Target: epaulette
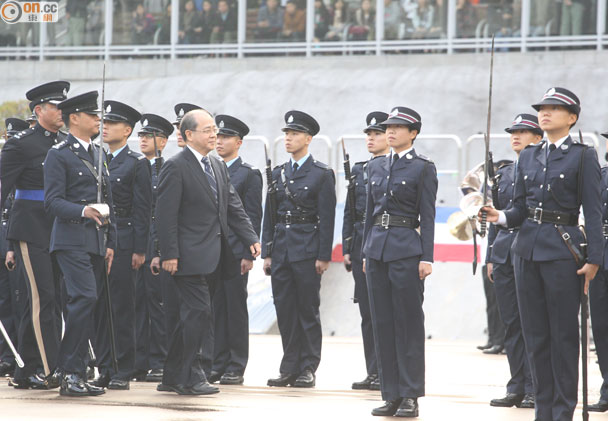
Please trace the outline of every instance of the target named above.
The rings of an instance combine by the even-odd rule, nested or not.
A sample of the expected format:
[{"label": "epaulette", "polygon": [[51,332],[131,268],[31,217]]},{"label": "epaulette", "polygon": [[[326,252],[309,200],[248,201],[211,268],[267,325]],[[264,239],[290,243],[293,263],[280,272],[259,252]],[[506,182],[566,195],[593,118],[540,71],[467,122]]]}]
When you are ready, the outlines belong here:
[{"label": "epaulette", "polygon": [[273,172],[275,170],[279,170],[283,169],[286,163],[285,163],[278,165],[273,168]]},{"label": "epaulette", "polygon": [[59,143],[56,144],[51,148],[56,149],[61,149],[67,146],[69,143],[66,138],[66,140],[64,140]]},{"label": "epaulette", "polygon": [[582,143],[577,142],[573,142],[571,146],[578,146],[587,147],[585,148],[593,147],[593,146]]},{"label": "epaulette", "polygon": [[543,144],[545,144],[545,141],[542,141],[535,144],[531,144],[533,143],[528,144],[524,149],[540,146],[538,147],[542,147]]},{"label": "epaulette", "polygon": [[431,163],[433,163],[433,161],[424,155],[420,154],[417,154],[416,157],[422,160],[427,161]]},{"label": "epaulette", "polygon": [[318,167],[324,169],[329,169],[331,168],[327,165],[319,161],[315,160],[313,160],[313,164]]},{"label": "epaulette", "polygon": [[29,128],[27,129],[22,131],[12,136],[12,138],[19,139],[33,133],[34,131],[34,129],[33,128]]},{"label": "epaulette", "polygon": [[372,161],[379,158],[384,157],[385,157],[386,159],[387,155],[377,155],[379,156],[375,156],[370,159],[370,161]]},{"label": "epaulette", "polygon": [[129,150],[127,153],[127,155],[133,158],[136,158],[137,160],[141,160],[145,158],[145,156],[144,155],[140,153],[135,151]]},{"label": "epaulette", "polygon": [[358,161],[360,162],[355,162],[353,166],[354,169],[354,166],[359,165],[363,166],[369,161]]},{"label": "epaulette", "polygon": [[511,166],[515,163],[512,162],[505,162],[501,164],[500,164],[498,168],[499,170],[506,167]]},{"label": "epaulette", "polygon": [[241,164],[242,166],[247,168],[250,169],[254,170],[258,168],[253,167],[251,164],[245,162],[241,162]]}]

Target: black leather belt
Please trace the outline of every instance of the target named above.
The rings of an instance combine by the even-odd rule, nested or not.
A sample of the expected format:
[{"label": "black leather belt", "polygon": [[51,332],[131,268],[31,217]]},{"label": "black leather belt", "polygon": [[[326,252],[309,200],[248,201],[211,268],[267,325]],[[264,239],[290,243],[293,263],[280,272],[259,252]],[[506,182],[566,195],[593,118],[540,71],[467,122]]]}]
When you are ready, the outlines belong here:
[{"label": "black leather belt", "polygon": [[116,217],[121,218],[126,218],[131,216],[131,210],[128,208],[126,208],[114,207],[114,213]]},{"label": "black leather belt", "polygon": [[359,214],[361,213],[357,213],[356,216],[356,218],[354,222],[357,223],[361,222],[361,223],[365,222],[365,213]]},{"label": "black leather belt", "polygon": [[563,225],[574,226],[578,225],[578,214],[572,214],[564,212],[558,211],[552,211],[537,207],[538,208],[528,208],[528,219],[538,223],[539,224],[543,223],[547,223],[559,225]]},{"label": "black leather belt", "polygon": [[501,231],[506,231],[510,233],[516,232],[519,231],[519,227],[513,228],[508,228],[503,226],[497,225],[495,226]]},{"label": "black leather belt", "polygon": [[404,227],[414,229],[419,226],[419,220],[410,217],[395,215],[391,215],[387,213],[375,215],[373,220],[375,226],[381,226],[386,228],[391,227]]},{"label": "black leather belt", "polygon": [[311,215],[293,214],[289,211],[284,215],[279,215],[279,222],[287,225],[294,224],[306,224],[310,223],[314,224],[319,222],[319,219],[317,215]]}]

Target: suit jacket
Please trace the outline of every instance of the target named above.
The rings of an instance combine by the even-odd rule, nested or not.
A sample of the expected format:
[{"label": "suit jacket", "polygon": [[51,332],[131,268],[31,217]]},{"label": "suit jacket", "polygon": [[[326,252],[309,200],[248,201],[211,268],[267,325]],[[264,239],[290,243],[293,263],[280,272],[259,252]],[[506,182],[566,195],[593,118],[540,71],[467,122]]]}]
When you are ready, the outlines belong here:
[{"label": "suit jacket", "polygon": [[[412,150],[396,162],[391,168],[390,155],[378,157],[368,163],[368,191],[364,232],[363,255],[367,257],[388,262],[410,257],[419,256],[421,261],[433,262],[434,248],[435,202],[438,183],[435,165],[425,157],[418,155]],[[395,215],[408,217],[420,220],[420,235],[415,229],[404,227],[391,227],[373,226],[373,218],[385,212]],[[415,209],[419,190],[421,188],[419,209]]]},{"label": "suit jacket", "polygon": [[157,226],[162,260],[178,259],[178,271],[175,275],[208,275],[215,271],[220,261],[223,240],[227,239],[231,229],[246,245],[260,242],[246,213],[236,191],[230,183],[226,164],[209,155],[209,161],[216,178],[218,198],[217,202],[200,163],[187,146],[182,151],[165,162],[160,173],[156,211]]},{"label": "suit jacket", "polygon": [[[491,224],[488,233],[488,244],[486,256],[486,263],[490,263],[505,264],[509,260],[512,244],[517,234],[515,230]],[[501,167],[497,172],[498,182],[498,203],[497,209],[505,210],[510,209],[513,205],[513,200],[515,181],[515,164],[511,163]]]},{"label": "suit jacket", "polygon": [[[262,209],[262,196],[263,184],[261,172],[257,169],[246,163],[239,157],[232,164],[228,169],[231,183],[237,192],[247,214],[258,237],[259,237],[261,229]],[[234,257],[238,259],[247,259],[254,260],[249,249],[249,244],[244,244],[231,230],[228,239]]]},{"label": "suit jacket", "polygon": [[116,213],[117,229],[117,249],[130,250],[134,253],[145,254],[147,249],[152,201],[152,193],[149,161],[141,154],[130,150],[127,144],[121,152],[108,163],[114,208]]},{"label": "suit jacket", "polygon": [[[583,154],[583,185],[581,197],[585,221],[588,249],[588,262],[601,265],[604,245],[601,226],[602,218],[600,199],[600,168],[596,150],[574,142],[569,136],[561,147],[555,150],[547,157],[547,141],[526,147],[520,154],[516,178],[513,208],[505,211],[508,227],[522,226],[513,244],[512,251],[527,260],[538,261],[548,261],[566,259],[573,259],[572,255],[553,224],[535,222],[528,218],[528,208],[542,208],[548,210],[579,214],[578,193],[578,179],[581,154]],[[575,226],[564,226],[565,230],[569,233],[575,246],[583,242],[582,232]]]},{"label": "suit jacket", "polygon": [[[95,220],[81,217],[84,207],[88,204],[97,203],[97,179],[83,162],[81,157],[97,168],[98,163],[99,146],[94,145],[93,150],[94,160],[78,141],[70,134],[67,139],[50,149],[44,163],[44,203],[46,211],[55,217],[51,234],[50,251],[65,250],[72,250],[85,251],[92,254],[105,255],[105,248],[100,248],[100,237],[104,230],[97,230]],[[108,229],[107,248],[115,249],[116,243],[116,229],[111,191],[107,169],[103,167],[103,175],[106,185],[106,201],[110,208],[110,225]]]},{"label": "suit jacket", "polygon": [[[602,223],[607,226],[608,222],[608,167],[602,167],[601,170],[601,192],[602,214]],[[602,263],[604,270],[608,270],[608,236],[604,236],[604,243]]]},{"label": "suit jacket", "polygon": [[366,191],[367,187],[367,162],[358,162],[352,167],[351,175],[354,179],[355,186],[354,188],[356,215],[357,213],[357,222],[352,220],[350,205],[350,190],[347,194],[344,211],[342,236],[343,254],[350,254],[352,260],[361,261],[361,253],[363,234],[363,219],[365,212],[367,195]]}]

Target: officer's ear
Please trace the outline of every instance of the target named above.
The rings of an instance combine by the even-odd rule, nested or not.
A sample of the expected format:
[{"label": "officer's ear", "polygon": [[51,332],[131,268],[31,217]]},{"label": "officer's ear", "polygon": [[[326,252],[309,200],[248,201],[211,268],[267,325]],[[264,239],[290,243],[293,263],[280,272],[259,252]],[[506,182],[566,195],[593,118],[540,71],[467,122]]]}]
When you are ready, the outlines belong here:
[{"label": "officer's ear", "polygon": [[310,145],[311,142],[313,138],[313,136],[309,134],[307,134],[306,137],[306,145]]}]

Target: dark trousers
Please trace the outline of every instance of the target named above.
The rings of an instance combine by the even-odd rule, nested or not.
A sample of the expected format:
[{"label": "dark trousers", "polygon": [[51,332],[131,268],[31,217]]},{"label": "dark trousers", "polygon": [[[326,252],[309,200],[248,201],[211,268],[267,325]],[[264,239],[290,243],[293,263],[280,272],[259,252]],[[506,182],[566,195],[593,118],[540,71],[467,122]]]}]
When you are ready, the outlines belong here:
[{"label": "dark trousers", "polygon": [[486,306],[488,338],[488,342],[492,345],[504,345],[505,333],[505,327],[500,317],[499,309],[496,297],[494,285],[488,278],[487,273],[486,264],[482,268],[482,277],[484,289],[484,293],[486,298]]},{"label": "dark trousers", "polygon": [[147,371],[151,369],[162,369],[167,355],[168,339],[171,333],[167,329],[167,324],[164,309],[163,285],[172,281],[169,273],[162,270],[159,275],[153,275],[150,269],[150,260],[147,260],[137,272],[136,283],[136,346],[135,369],[139,371]]},{"label": "dark trousers", "polygon": [[608,400],[608,271],[600,269],[594,279],[590,284],[589,298],[594,342],[596,347],[600,370],[602,375],[603,381],[600,392],[600,398],[603,400]]},{"label": "dark trousers", "polygon": [[419,256],[388,262],[368,259],[366,270],[378,365],[383,400],[393,400],[404,397],[415,398],[425,395],[425,339],[423,303],[424,293],[424,282],[418,278]]},{"label": "dark trousers", "polygon": [[321,276],[316,273],[315,260],[311,259],[292,263],[286,260],[273,259],[271,280],[273,297],[277,315],[277,321],[281,337],[284,354],[280,366],[280,372],[287,374],[299,374],[308,368],[314,373],[320,364],[322,341],[322,332],[319,309],[320,305],[320,284]]},{"label": "dark trousers", "polygon": [[66,373],[85,375],[88,358],[88,340],[95,336],[95,324],[94,316],[97,300],[103,288],[104,257],[81,251],[67,250],[55,251],[55,256],[63,274],[67,298],[65,308],[65,330],[60,349],[58,366]]},{"label": "dark trousers", "polygon": [[[247,305],[247,288],[248,274],[243,275],[239,273],[235,276],[218,282],[213,296],[214,334],[213,338],[214,348],[213,371],[220,373],[235,373],[242,376],[247,365],[249,352],[249,323]],[[241,266],[239,260],[234,260],[233,265]]]},{"label": "dark trousers", "polygon": [[48,247],[41,247],[35,244],[21,241],[15,244],[15,251],[17,259],[21,262],[22,273],[27,289],[27,306],[20,321],[18,336],[18,351],[26,365],[22,368],[16,368],[15,379],[23,379],[41,370],[47,375],[57,367],[60,338],[60,314],[59,299],[60,295],[59,270],[55,259],[49,254]]},{"label": "dark trousers", "polygon": [[363,263],[359,260],[352,260],[352,272],[355,283],[355,291],[354,295],[355,299],[358,304],[361,317],[361,327],[366,365],[367,375],[377,375],[378,371],[371,315],[370,305],[370,301],[365,273],[363,273]]},{"label": "dark trousers", "polygon": [[[14,346],[17,347],[17,329],[16,308],[13,297],[13,290],[10,277],[15,273],[8,271],[4,263],[5,256],[0,256],[0,319],[6,331]],[[0,361],[6,362],[14,364],[15,360],[9,346],[5,341],[4,336],[0,335]]]},{"label": "dark trousers", "polygon": [[575,274],[577,269],[574,260],[561,260],[542,262],[529,261],[518,257],[514,257],[515,276],[523,333],[534,381],[536,399],[535,408],[537,421],[560,421],[571,420],[577,403],[579,343],[580,278]]},{"label": "dark trousers", "polygon": [[133,250],[118,250],[115,253],[109,277],[110,291],[114,328],[116,355],[118,366],[118,372],[114,372],[111,356],[111,350],[109,334],[109,323],[105,299],[106,289],[102,289],[104,296],[99,298],[96,312],[96,323],[97,329],[96,333],[95,346],[97,361],[100,372],[110,374],[112,378],[117,378],[125,380],[129,380],[135,368],[135,288],[136,274],[131,265]]},{"label": "dark trousers", "polygon": [[493,272],[494,286],[497,301],[501,319],[505,327],[505,337],[504,344],[507,354],[511,376],[510,380],[507,384],[507,392],[516,394],[533,393],[533,384],[522,331],[513,265],[510,260],[503,264],[494,264]]},{"label": "dark trousers", "polygon": [[169,385],[181,385],[185,387],[190,387],[207,380],[198,354],[201,348],[205,334],[203,326],[207,326],[212,315],[210,294],[206,278],[202,275],[197,276],[173,276],[174,281],[178,296],[180,313],[180,318],[177,326],[172,335],[167,356],[164,367],[163,383]]}]

